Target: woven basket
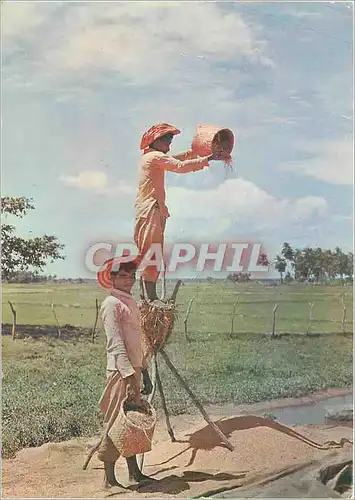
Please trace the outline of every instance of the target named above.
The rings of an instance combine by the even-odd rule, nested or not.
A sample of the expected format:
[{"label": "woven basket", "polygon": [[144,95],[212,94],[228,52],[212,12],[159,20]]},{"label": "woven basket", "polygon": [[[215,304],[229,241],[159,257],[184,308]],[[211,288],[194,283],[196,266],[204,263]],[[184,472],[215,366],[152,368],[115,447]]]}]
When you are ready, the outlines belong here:
[{"label": "woven basket", "polygon": [[115,446],[122,456],[126,458],[134,455],[146,453],[151,450],[152,441],[157,419],[156,413],[153,407],[146,401],[141,401],[140,406],[144,407],[142,411],[127,410],[127,398],[122,403],[119,413],[109,432],[109,436]]},{"label": "woven basket", "polygon": [[208,156],[213,153],[219,153],[221,160],[229,159],[234,147],[235,138],[233,132],[229,129],[220,127],[213,125],[198,125],[192,144],[192,150],[199,156]]}]

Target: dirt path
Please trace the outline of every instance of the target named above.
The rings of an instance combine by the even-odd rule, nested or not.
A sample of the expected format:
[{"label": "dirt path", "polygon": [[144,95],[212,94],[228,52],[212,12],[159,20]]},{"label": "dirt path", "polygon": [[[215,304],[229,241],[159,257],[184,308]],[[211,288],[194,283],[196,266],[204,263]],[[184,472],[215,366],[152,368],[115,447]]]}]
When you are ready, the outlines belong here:
[{"label": "dirt path", "polygon": [[77,439],[61,443],[50,443],[37,448],[21,450],[15,459],[3,461],[3,498],[103,498],[111,496],[121,498],[147,497],[151,498],[188,497],[244,486],[275,474],[282,474],[284,470],[295,470],[306,466],[311,462],[333,454],[341,456],[351,456],[352,446],[348,441],[352,439],[352,429],[338,426],[306,426],[291,428],[261,417],[248,415],[227,418],[222,413],[213,417],[235,446],[235,451],[231,452],[221,445],[215,435],[200,416],[182,415],[171,419],[179,442],[173,443],[168,439],[164,420],[159,421],[156,432],[152,451],[146,455],[144,471],[158,480],[155,484],[137,489],[127,485],[127,477],[124,460],[118,460],[116,474],[123,487],[106,492],[101,489],[102,465],[94,456],[86,472],[81,469],[88,449],[96,439]]}]

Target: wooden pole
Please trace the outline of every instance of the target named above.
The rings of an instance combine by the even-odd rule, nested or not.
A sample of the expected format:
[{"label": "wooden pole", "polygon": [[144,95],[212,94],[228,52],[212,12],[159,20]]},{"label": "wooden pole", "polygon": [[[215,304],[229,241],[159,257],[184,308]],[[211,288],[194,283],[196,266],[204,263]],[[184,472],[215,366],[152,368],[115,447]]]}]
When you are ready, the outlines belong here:
[{"label": "wooden pole", "polygon": [[189,340],[188,335],[188,328],[187,324],[191,309],[193,301],[195,300],[196,296],[193,296],[190,300],[188,306],[186,314],[184,321],[184,327],[186,339]]},{"label": "wooden pole", "polygon": [[195,395],[191,390],[187,383],[179,373],[173,364],[165,351],[161,348],[159,352],[163,356],[165,362],[176,378],[180,384],[186,391],[189,395],[192,400],[201,413],[205,420],[211,427],[216,433],[229,450],[233,451],[234,447],[227,438],[222,432],[216,424],[212,421]]},{"label": "wooden pole", "polygon": [[236,300],[234,304],[231,319],[231,327],[230,336],[232,336],[234,332],[234,320],[238,303],[239,303],[239,298],[240,296],[238,295]]},{"label": "wooden pole", "polygon": [[309,321],[306,333],[308,336],[311,330],[313,317],[312,316],[312,315],[314,304],[314,302],[311,302],[310,305],[309,317]]},{"label": "wooden pole", "polygon": [[[156,366],[156,378],[158,390],[161,398],[162,406],[164,411],[166,423],[167,425],[167,429],[172,442],[176,442],[176,439],[170,422],[170,418],[168,409],[166,403],[163,387],[160,376],[158,366]],[[157,363],[156,357],[155,359],[155,363]]]},{"label": "wooden pole", "polygon": [[[168,299],[167,303],[174,304],[175,304],[176,298],[182,282],[181,280],[178,280],[176,284],[175,285],[173,292],[170,298],[171,299]],[[172,332],[172,331],[173,326],[167,333],[165,337],[164,343],[166,343]]]},{"label": "wooden pole", "polygon": [[157,370],[158,372],[157,359],[156,354],[154,354],[152,360],[152,376],[151,380],[153,388],[151,394],[150,393],[147,399],[149,404],[151,404],[154,398],[156,390],[157,382]]},{"label": "wooden pole", "polygon": [[58,327],[57,332],[58,330],[58,338],[61,338],[61,334],[60,325],[57,317],[55,311],[55,306],[53,302],[51,306],[51,307],[53,315],[56,321]]},{"label": "wooden pole", "polygon": [[94,454],[99,448],[102,441],[102,438],[100,438],[90,449],[87,454],[87,456],[83,465],[83,470],[86,470],[89,463],[91,459]]},{"label": "wooden pole", "polygon": [[169,300],[169,302],[175,302],[176,300],[177,294],[182,283],[181,279],[180,281],[179,279],[175,285],[173,292]]},{"label": "wooden pole", "polygon": [[99,312],[99,308],[98,299],[95,300],[96,309],[96,313],[94,325],[92,332],[92,343],[94,343],[95,339],[95,333],[98,320]]},{"label": "wooden pole", "polygon": [[273,307],[272,324],[272,337],[276,336],[275,335],[276,325],[276,313],[278,308],[278,304],[275,304],[274,309]]},{"label": "wooden pole", "polygon": [[166,289],[166,281],[165,274],[164,272],[162,279],[162,287],[160,300],[164,302],[165,301]]},{"label": "wooden pole", "polygon": [[12,312],[13,317],[12,332],[12,340],[15,340],[16,338],[16,325],[17,315],[16,311],[13,306],[13,305],[9,300],[8,302]]},{"label": "wooden pole", "polygon": [[140,277],[140,296],[141,300],[145,300],[144,288],[143,281],[142,277]]},{"label": "wooden pole", "polygon": [[[152,361],[152,377],[151,379],[153,388],[151,393],[148,397],[147,400],[149,404],[151,404],[154,398],[156,390],[157,382],[157,374],[158,368],[157,363],[156,354],[153,354]],[[138,459],[138,465],[140,470],[142,471],[144,460],[144,454],[141,454]]]}]

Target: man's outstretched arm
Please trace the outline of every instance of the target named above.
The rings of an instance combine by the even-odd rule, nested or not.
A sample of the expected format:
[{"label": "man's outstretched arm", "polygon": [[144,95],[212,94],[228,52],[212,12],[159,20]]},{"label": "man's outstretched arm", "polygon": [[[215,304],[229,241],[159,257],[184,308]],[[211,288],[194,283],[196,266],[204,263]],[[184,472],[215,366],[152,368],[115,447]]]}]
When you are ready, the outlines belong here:
[{"label": "man's outstretched arm", "polygon": [[191,150],[187,150],[187,151],[180,152],[175,154],[172,154],[171,157],[177,160],[183,161],[191,159],[195,159],[199,156],[195,152]]},{"label": "man's outstretched arm", "polygon": [[209,166],[209,162],[212,158],[212,156],[198,157],[198,158],[181,161],[165,154],[162,154],[156,157],[154,163],[161,168],[166,171],[178,173],[187,173],[195,171],[201,170],[206,167]]}]

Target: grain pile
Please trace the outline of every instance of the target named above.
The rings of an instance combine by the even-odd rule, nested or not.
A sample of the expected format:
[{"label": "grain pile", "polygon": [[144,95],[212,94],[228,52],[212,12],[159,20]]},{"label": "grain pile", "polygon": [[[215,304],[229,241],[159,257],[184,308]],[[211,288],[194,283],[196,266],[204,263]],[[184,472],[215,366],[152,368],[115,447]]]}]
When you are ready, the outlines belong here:
[{"label": "grain pile", "polygon": [[151,418],[152,417],[145,413],[146,412],[138,411],[131,410],[126,412],[127,418],[133,425],[144,429],[150,427],[152,422]]},{"label": "grain pile", "polygon": [[[222,446],[199,417],[181,415],[177,417],[172,417],[172,424],[179,442],[173,443],[168,439],[164,419],[158,424],[151,452],[145,456],[144,473],[151,475],[158,480],[157,484],[143,486],[137,492],[132,489],[113,489],[111,496],[119,498],[190,498],[220,489],[241,486],[265,478],[274,476],[278,471],[297,468],[299,464],[329,456],[342,458],[343,454],[351,456],[352,446],[346,442],[343,447],[327,449],[321,445],[330,440],[340,442],[343,437],[352,438],[352,430],[344,427],[311,426],[292,428],[281,426],[276,422],[250,415],[231,418],[218,422],[222,430],[227,433],[235,447],[235,451],[231,452]],[[83,471],[81,467],[86,448],[93,445],[92,441],[85,444],[83,439],[61,443],[51,443],[38,448],[31,448],[18,453],[17,458],[3,461],[3,497],[32,498],[102,498],[111,495],[101,490],[102,474],[102,465],[94,456],[92,465],[88,471]],[[125,460],[121,459],[117,461],[116,476],[122,484],[126,485],[128,480]],[[195,427],[185,432],[192,420]]]}]

